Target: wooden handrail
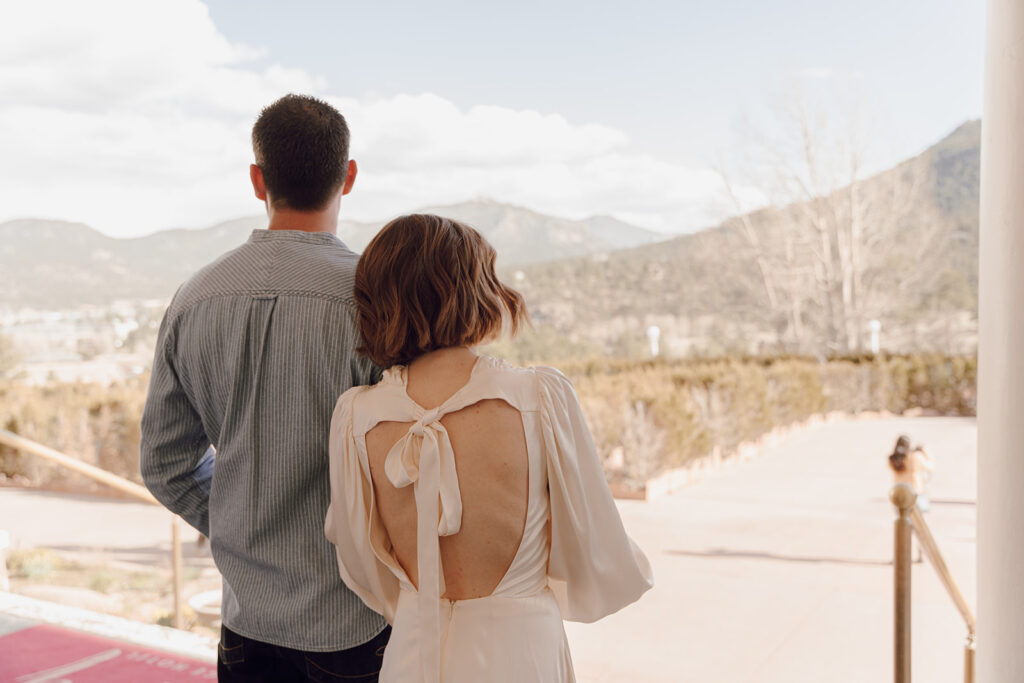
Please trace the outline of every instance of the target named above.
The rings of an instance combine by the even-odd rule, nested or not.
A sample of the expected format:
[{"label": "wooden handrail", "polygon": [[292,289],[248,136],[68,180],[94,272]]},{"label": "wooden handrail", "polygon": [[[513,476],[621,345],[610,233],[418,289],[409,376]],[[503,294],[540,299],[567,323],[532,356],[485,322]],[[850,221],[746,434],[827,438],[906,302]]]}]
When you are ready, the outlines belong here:
[{"label": "wooden handrail", "polygon": [[934,568],[944,586],[964,620],[970,634],[974,635],[976,631],[976,620],[974,615],[959,587],[956,583],[942,556],[931,532],[919,508],[915,504],[911,509],[913,527],[925,555]]},{"label": "wooden handrail", "polygon": [[894,609],[895,629],[894,633],[895,683],[911,683],[910,657],[911,637],[910,621],[911,617],[911,532],[916,533],[924,554],[932,565],[965,622],[968,632],[965,645],[964,668],[964,683],[974,683],[974,661],[977,620],[948,568],[929,528],[916,504],[917,494],[909,484],[902,483],[894,486],[889,495],[891,501],[897,509],[897,518],[895,524],[894,573]]},{"label": "wooden handrail", "polygon": [[142,501],[156,505],[160,505],[159,501],[144,487],[100,468],[88,464],[43,445],[25,438],[6,430],[0,430],[0,442],[11,447],[46,459],[84,475],[96,481],[128,494]]},{"label": "wooden handrail", "polygon": [[[144,502],[160,506],[160,502],[144,487],[107,471],[66,455],[46,446],[25,438],[6,430],[0,430],[0,443],[16,449],[45,459],[86,476],[98,482],[130,495]],[[173,598],[173,625],[177,628],[183,628],[182,595],[183,574],[181,558],[182,556],[178,520],[178,516],[171,514]]]}]

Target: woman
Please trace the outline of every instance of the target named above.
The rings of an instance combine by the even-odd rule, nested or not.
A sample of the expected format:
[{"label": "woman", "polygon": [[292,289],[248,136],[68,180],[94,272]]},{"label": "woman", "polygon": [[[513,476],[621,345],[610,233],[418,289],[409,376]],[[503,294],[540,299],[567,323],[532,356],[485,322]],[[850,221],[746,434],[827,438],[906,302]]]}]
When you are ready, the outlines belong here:
[{"label": "woman", "polygon": [[382,381],[373,387],[356,387],[339,398],[331,425],[330,457],[332,500],[326,522],[326,535],[336,546],[341,575],[347,585],[394,626],[380,676],[382,682],[574,681],[562,619],[592,622],[633,602],[653,584],[647,559],[625,534],[571,383],[551,367],[523,369],[476,354],[472,348],[499,335],[505,321],[513,333],[527,316],[521,296],[496,279],[494,250],[475,230],[450,219],[416,214],[391,221],[370,243],[357,266],[355,293],[365,353],[385,370]]},{"label": "woman", "polygon": [[934,468],[933,462],[921,445],[911,448],[909,437],[901,435],[898,439],[892,453],[889,457],[889,464],[894,476],[894,483],[906,483],[911,485],[917,494],[916,504],[922,512],[927,512],[930,507],[930,501],[925,490],[925,484],[928,477]]}]

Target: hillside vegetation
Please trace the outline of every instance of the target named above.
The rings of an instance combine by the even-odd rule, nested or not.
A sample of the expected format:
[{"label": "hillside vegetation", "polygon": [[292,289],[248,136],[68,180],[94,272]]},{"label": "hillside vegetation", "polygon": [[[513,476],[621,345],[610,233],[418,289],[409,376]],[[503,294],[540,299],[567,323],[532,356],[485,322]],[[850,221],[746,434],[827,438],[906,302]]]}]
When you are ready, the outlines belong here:
[{"label": "hillside vegetation", "polygon": [[[976,343],[980,122],[967,123],[916,158],[858,184],[854,217],[871,239],[860,258],[858,308],[848,324],[855,330],[835,329],[831,308],[842,304],[839,277],[823,294],[824,267],[818,243],[805,239],[807,222],[829,211],[846,215],[825,215],[828,221],[850,220],[849,187],[825,199],[824,209],[803,204],[764,209],[700,232],[656,244],[591,257],[536,265],[521,269],[515,283],[524,292],[537,325],[574,343],[586,343],[598,350],[633,349],[642,354],[648,325],[660,327],[662,351],[675,356],[739,353],[846,353],[867,347],[867,321],[881,321],[883,349],[910,351],[928,349],[971,353]],[[767,260],[773,278],[766,277],[762,269]]]},{"label": "hillside vegetation", "polygon": [[[536,328],[508,352],[529,358],[550,357],[570,348],[583,353],[641,358],[648,354],[647,330],[655,325],[660,332],[660,353],[672,357],[784,353],[829,355],[860,352],[870,347],[870,321],[879,321],[881,349],[903,352],[926,350],[972,354],[976,340],[980,122],[968,122],[922,154],[878,175],[823,193],[807,187],[803,199],[737,216],[709,229],[656,242],[664,237],[603,216],[575,222],[488,200],[425,209],[465,221],[481,230],[497,248],[503,276],[525,294]],[[127,299],[167,299],[193,271],[246,239],[266,219],[244,218],[197,231],[171,230],[136,239],[111,239],[81,224],[23,220],[0,224],[0,307],[68,308]],[[341,222],[338,235],[358,251],[376,233],[381,224]]]}]

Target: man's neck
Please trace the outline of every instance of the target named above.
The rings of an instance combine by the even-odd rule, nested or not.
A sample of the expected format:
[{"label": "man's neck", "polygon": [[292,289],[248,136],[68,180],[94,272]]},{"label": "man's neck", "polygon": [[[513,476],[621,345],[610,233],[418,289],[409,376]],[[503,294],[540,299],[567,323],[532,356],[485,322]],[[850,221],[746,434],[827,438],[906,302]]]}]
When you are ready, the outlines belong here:
[{"label": "man's neck", "polygon": [[268,212],[269,221],[268,230],[291,230],[309,232],[324,232],[335,234],[337,230],[338,210],[331,210],[308,212],[295,211],[287,209],[273,209]]},{"label": "man's neck", "polygon": [[268,230],[289,230],[309,232],[313,233],[320,232],[336,234],[342,193],[340,187],[338,191],[320,210],[306,211],[299,211],[283,206],[275,206],[269,194],[265,200],[265,204],[269,221]]}]

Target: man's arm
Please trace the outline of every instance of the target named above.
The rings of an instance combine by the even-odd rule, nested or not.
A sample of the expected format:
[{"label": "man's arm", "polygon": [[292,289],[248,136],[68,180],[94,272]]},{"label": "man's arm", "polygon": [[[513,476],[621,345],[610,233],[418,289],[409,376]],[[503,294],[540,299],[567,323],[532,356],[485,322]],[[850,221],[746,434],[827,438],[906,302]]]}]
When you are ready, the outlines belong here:
[{"label": "man's arm", "polygon": [[[361,353],[354,351],[350,359],[350,369],[352,381],[351,386],[374,385],[382,379],[382,369]],[[356,339],[359,340],[359,328],[357,316],[353,308],[349,312],[349,322],[351,329],[355,331]]]},{"label": "man's arm", "polygon": [[144,483],[158,500],[204,535],[209,536],[209,481],[203,481],[205,472],[200,470],[200,461],[211,445],[201,421],[182,384],[174,363],[175,334],[165,314],[158,337],[149,386],[141,424],[140,455],[140,470]]},{"label": "man's arm", "polygon": [[352,381],[352,386],[373,385],[380,381],[382,377],[382,370],[368,358],[357,353],[354,353],[351,361]]}]

